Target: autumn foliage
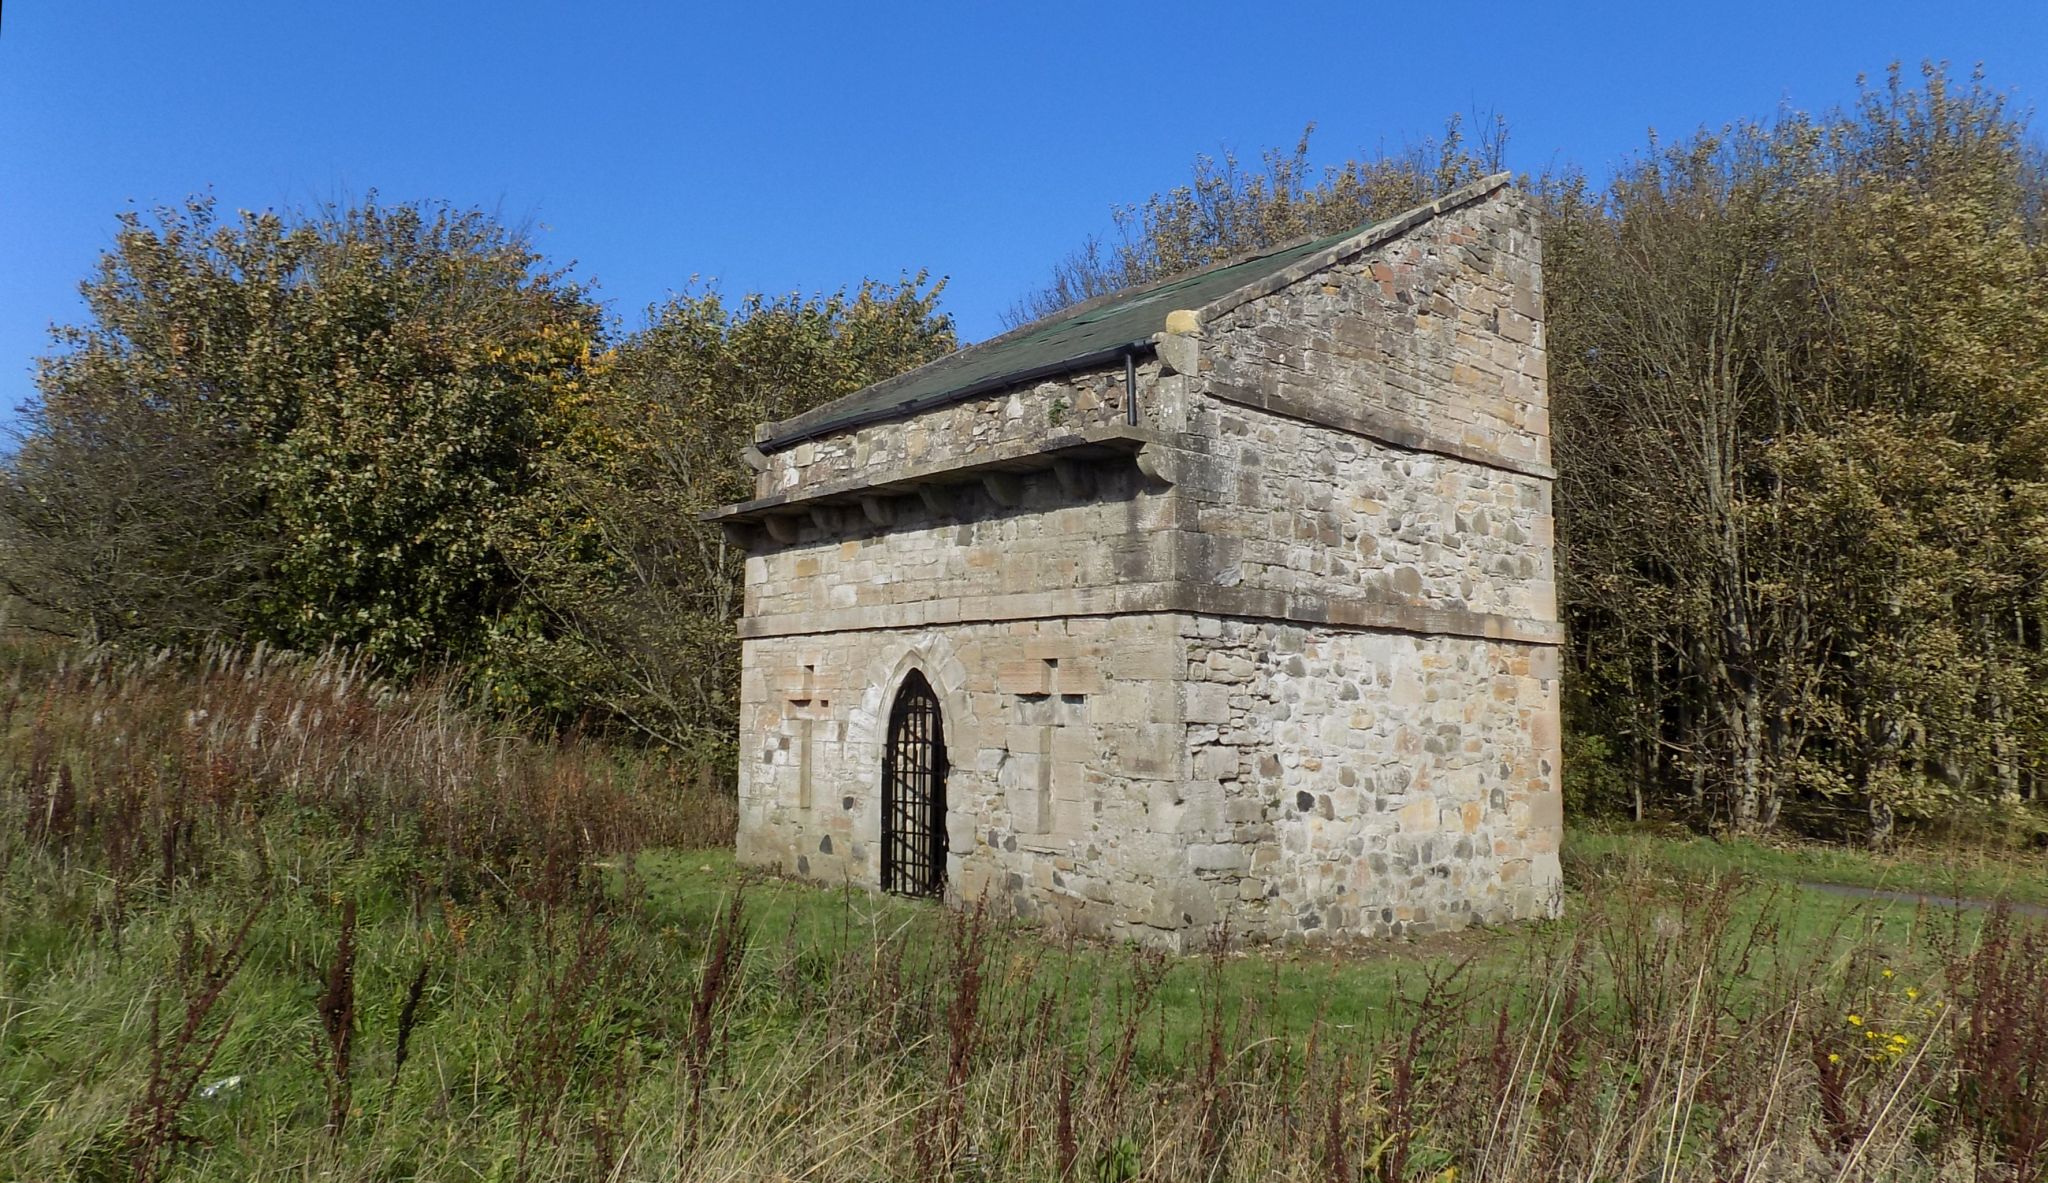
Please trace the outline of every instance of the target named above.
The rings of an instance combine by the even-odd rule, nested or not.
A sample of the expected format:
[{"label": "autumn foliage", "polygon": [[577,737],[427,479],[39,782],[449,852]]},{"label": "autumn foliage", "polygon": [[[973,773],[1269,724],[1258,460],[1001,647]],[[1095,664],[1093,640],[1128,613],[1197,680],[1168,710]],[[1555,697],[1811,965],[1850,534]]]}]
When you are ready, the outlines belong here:
[{"label": "autumn foliage", "polygon": [[[1917,84],[1897,68],[1844,109],[1742,122],[1649,146],[1599,180],[1570,168],[1523,181],[1542,211],[1561,605],[1569,629],[1565,774],[1574,810],[1681,816],[1705,828],[1796,831],[1883,844],[1904,824],[2035,840],[2048,825],[2048,656],[2043,634],[2048,494],[2048,172],[2024,118],[1984,82],[1927,66]],[[1116,234],[1071,254],[1023,310],[1033,312],[1193,265],[1372,220],[1498,165],[1501,128],[1470,145],[1455,121],[1441,140],[1393,157],[1358,157],[1318,172],[1307,165],[1307,141],[1248,170],[1234,158],[1199,160],[1189,181],[1118,212]]]},{"label": "autumn foliage", "polygon": [[[1543,211],[1561,601],[1569,631],[1565,780],[1576,810],[1681,816],[1697,826],[1890,841],[1902,825],[2040,840],[2048,741],[2048,177],[2027,121],[1983,81],[1929,66],[1916,81],[1897,69],[1839,111],[1791,112],[1651,144],[1598,179],[1568,168],[1523,181]],[[753,428],[943,355],[957,344],[934,282],[921,274],[806,298],[691,291],[651,309],[633,332],[609,324],[593,293],[541,259],[522,234],[481,213],[371,199],[349,208],[225,216],[207,202],[125,219],[85,290],[87,318],[60,332],[0,491],[0,604],[15,624],[127,648],[261,642],[307,652],[344,645],[386,675],[446,671],[472,704],[560,730],[606,731],[685,753],[716,780],[731,768],[741,562],[698,514],[750,491],[738,454]],[[1232,156],[1198,161],[1188,182],[1116,211],[1113,234],[1086,242],[1012,313],[1019,320],[1175,271],[1380,218],[1501,166],[1506,126],[1497,119],[1406,150],[1313,167],[1307,138],[1248,167]]]}]

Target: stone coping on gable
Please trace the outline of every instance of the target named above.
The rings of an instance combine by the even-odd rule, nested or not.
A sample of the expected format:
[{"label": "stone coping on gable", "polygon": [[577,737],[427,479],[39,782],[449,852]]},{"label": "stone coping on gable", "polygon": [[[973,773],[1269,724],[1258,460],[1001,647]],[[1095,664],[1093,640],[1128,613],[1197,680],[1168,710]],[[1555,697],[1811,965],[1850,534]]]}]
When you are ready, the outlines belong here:
[{"label": "stone coping on gable", "polygon": [[1238,307],[1287,288],[1339,262],[1397,238],[1412,229],[1445,214],[1490,196],[1511,183],[1513,175],[1505,170],[1468,183],[1427,204],[1412,209],[1295,262],[1285,268],[1225,294],[1192,311],[1199,325],[1208,325]]}]

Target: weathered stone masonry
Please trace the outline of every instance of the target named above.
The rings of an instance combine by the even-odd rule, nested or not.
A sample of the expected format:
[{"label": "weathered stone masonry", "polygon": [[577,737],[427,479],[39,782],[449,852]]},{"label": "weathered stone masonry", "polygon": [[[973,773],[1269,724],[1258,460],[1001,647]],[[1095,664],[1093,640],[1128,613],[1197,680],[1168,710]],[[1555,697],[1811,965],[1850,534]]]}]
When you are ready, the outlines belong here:
[{"label": "weathered stone masonry", "polygon": [[[740,857],[829,883],[881,884],[884,749],[898,687],[917,669],[938,697],[946,754],[943,894],[956,902],[984,897],[1049,923],[1182,949],[1225,927],[1239,938],[1329,940],[1552,916],[1559,906],[1558,673],[1540,259],[1533,218],[1518,196],[1495,179],[1360,233],[1072,311],[761,435],[757,499],[721,512],[749,550],[743,642]],[[1086,336],[1142,324],[1114,358]]]}]

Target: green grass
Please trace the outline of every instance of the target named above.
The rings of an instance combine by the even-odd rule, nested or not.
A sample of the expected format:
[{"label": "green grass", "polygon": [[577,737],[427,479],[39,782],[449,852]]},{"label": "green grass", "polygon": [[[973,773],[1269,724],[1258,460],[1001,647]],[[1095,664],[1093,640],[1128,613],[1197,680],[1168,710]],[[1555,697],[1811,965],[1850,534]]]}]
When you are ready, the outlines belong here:
[{"label": "green grass", "polygon": [[1877,853],[1840,845],[1790,841],[1770,842],[1672,833],[1670,826],[1582,825],[1573,826],[1567,840],[1567,856],[1586,862],[1636,857],[1669,873],[1706,878],[1734,871],[1761,881],[1792,885],[1813,882],[1921,894],[2048,905],[2048,857],[1964,846],[1936,849],[1909,847],[1896,852]]},{"label": "green grass", "polygon": [[[1871,1153],[1869,1177],[1933,1180],[2018,1144],[2014,1114],[2048,1110],[2048,926],[2005,932],[1995,914],[1834,895],[1806,881],[2025,894],[2041,885],[1986,862],[1730,843],[1589,827],[1569,834],[1563,920],[1340,948],[1266,948],[1171,958],[886,896],[744,874],[729,857],[734,804],[667,757],[591,742],[500,736],[431,692],[385,695],[345,661],[212,653],[192,664],[44,654],[15,661],[0,689],[0,1180],[763,1179],[1270,1180],[1383,1179],[1489,1181],[1849,1177],[1844,1148]],[[325,1049],[351,1033],[345,1082]]]},{"label": "green grass", "polygon": [[[1218,958],[1194,955],[1168,959],[1156,997],[1166,1054],[1175,1058],[1202,1037],[1202,991],[1219,983],[1232,1019],[1253,1004],[1273,1035],[1305,1033],[1315,1021],[1351,1026],[1369,1023],[1397,993],[1419,989],[1428,975],[1468,961],[1482,978],[1508,972],[1524,962],[1533,943],[1560,930],[1554,925],[1530,925],[1516,930],[1451,939],[1316,952],[1282,949],[1235,950]],[[899,936],[915,956],[942,957],[948,915],[936,904],[741,874],[728,851],[650,852],[638,863],[656,912],[680,928],[704,925],[745,880],[748,912],[758,941],[786,956],[801,951],[827,961]],[[1060,939],[1027,927],[1015,933],[1015,954],[1030,956],[1035,977],[1061,979],[1082,1020],[1088,1005],[1129,992],[1137,966],[1147,960],[1139,950],[1119,943]]]},{"label": "green grass", "polygon": [[[790,1057],[824,1045],[820,1000],[842,996],[849,1010],[875,1006],[865,966],[894,949],[908,983],[944,983],[958,947],[957,917],[931,904],[745,875],[725,850],[647,851],[611,883],[639,894],[609,914],[607,976],[598,992],[558,1005],[559,981],[578,953],[573,915],[510,911],[487,896],[422,907],[416,891],[421,852],[385,843],[357,852],[313,819],[281,819],[266,833],[275,884],[322,883],[321,890],[280,890],[255,928],[249,962],[221,1008],[234,1021],[206,1082],[241,1078],[229,1095],[192,1103],[185,1125],[205,1151],[178,1156],[178,1179],[235,1179],[282,1172],[348,1178],[516,1178],[524,1128],[549,1104],[547,1072],[562,1072],[583,1133],[605,1110],[606,1075],[629,1061],[651,1075],[619,1105],[617,1121],[671,1128],[682,1087],[671,1049],[689,1042],[689,1003],[719,911],[743,888],[751,948],[720,1038],[737,1088],[776,1089]],[[1427,978],[1460,966],[1477,987],[1501,986],[1520,1027],[1542,1000],[1543,968],[1580,938],[1597,944],[1665,915],[1677,932],[1720,874],[1737,870],[1754,881],[1731,895],[1731,935],[1760,924],[1773,938],[1729,997],[1768,996],[1781,971],[1874,953],[1914,982],[1935,980],[1928,933],[1979,921],[1898,902],[1849,900],[1796,887],[1819,867],[1851,867],[1843,853],[1752,850],[1579,830],[1569,842],[1572,889],[1562,921],[1333,950],[1261,949],[1169,960],[1141,1024],[1133,1066],[1137,1081],[1174,1081],[1193,1069],[1217,1029],[1230,1049],[1285,1047],[1302,1056],[1309,1038],[1393,1039]],[[179,994],[168,984],[186,924],[217,945],[232,929],[267,873],[241,854],[175,893],[135,896],[118,947],[101,924],[110,902],[106,881],[17,852],[0,912],[0,1110],[0,1160],[21,1164],[16,1178],[118,1177],[122,1129],[147,1071],[147,999],[159,992],[171,1017]],[[1073,1041],[1092,1062],[1109,1057],[1146,958],[1128,947],[1016,930],[992,933],[987,988],[999,1040],[1046,1004],[1058,1007],[1057,1042]],[[318,1030],[314,987],[335,943],[335,898],[360,901],[356,1082],[349,1136],[335,1143],[322,1134],[325,1090],[309,1048]],[[409,977],[424,960],[431,972],[410,1062],[397,1072],[393,1031]],[[605,1052],[553,1062],[536,1033],[568,1006],[574,1040]],[[528,1151],[536,1179],[579,1173],[588,1152],[549,1145]],[[943,1045],[943,997],[912,1001],[912,1028]],[[1590,976],[1599,1004],[1612,1006],[1620,953]],[[729,1142],[750,1136],[736,1097],[720,1103]],[[1865,881],[1893,882],[1874,864]]]},{"label": "green grass", "polygon": [[[1845,878],[1864,856],[1838,849],[1788,850],[1574,827],[1566,840],[1568,890],[1564,917],[1554,921],[1333,948],[1270,947],[1235,950],[1215,963],[1197,954],[1173,960],[1157,996],[1169,1053],[1178,1054],[1202,1038],[1202,991],[1215,973],[1234,1019],[1245,1004],[1255,1004],[1273,1035],[1305,1032],[1315,1023],[1370,1026],[1396,996],[1417,994],[1431,976],[1457,970],[1480,986],[1513,982],[1584,936],[1589,940],[1634,913],[1679,917],[1723,875],[1740,874],[1747,886],[1733,895],[1732,929],[1769,928],[1776,939],[1756,960],[1759,980],[1782,956],[1802,961],[1833,951],[1873,946],[1904,965],[1922,956],[1931,937],[1975,932],[1982,915],[1903,901],[1849,898],[1800,886],[1803,881],[1897,885],[1875,860],[1861,869],[1865,879]],[[649,852],[637,862],[651,906],[678,927],[703,927],[743,883],[758,940],[832,958],[895,934],[930,956],[944,940],[944,912],[932,904],[743,873],[726,850]],[[1049,951],[1081,1000],[1111,996],[1131,988],[1135,951],[1121,945],[1085,940],[1066,941],[1026,928],[1019,939]]]},{"label": "green grass", "polygon": [[[2011,1142],[2009,1113],[2048,1104],[2048,935],[2002,934],[1989,913],[1830,895],[1807,881],[1969,891],[2007,881],[1988,863],[1708,842],[1658,833],[1575,828],[1566,843],[1566,914],[1554,922],[1326,949],[1260,948],[1173,959],[869,893],[765,878],[733,866],[730,799],[692,793],[681,770],[597,745],[499,740],[432,699],[375,700],[331,664],[257,663],[227,656],[196,673],[167,666],[19,671],[0,703],[0,1180],[229,1179],[943,1179],[973,1151],[985,1180],[1356,1178],[1376,1146],[1413,1149],[1403,1183],[1432,1179],[1639,1178],[1661,1157],[1677,1179],[1838,1177],[1828,1145],[1867,1147],[1891,1177],[1936,1180],[1961,1156]],[[323,1058],[332,982],[354,983],[346,1095]],[[1522,1114],[1510,1166],[1481,1153],[1507,1100]],[[153,1119],[143,1100],[166,1079],[216,1088]],[[1845,1113],[1896,1115],[1813,1139],[1830,1094]],[[214,980],[227,984],[188,1042],[175,1034]],[[186,1071],[152,1069],[153,1047],[201,1061],[218,1037],[218,1056]],[[253,917],[240,970],[215,975],[243,920]],[[351,972],[335,969],[349,905],[357,916]],[[1973,1060],[1973,1031],[1998,1032],[1998,1063]],[[1878,1031],[1928,1056],[1876,1055]],[[1960,1115],[1937,1130],[1911,1124],[1935,1111]]]}]

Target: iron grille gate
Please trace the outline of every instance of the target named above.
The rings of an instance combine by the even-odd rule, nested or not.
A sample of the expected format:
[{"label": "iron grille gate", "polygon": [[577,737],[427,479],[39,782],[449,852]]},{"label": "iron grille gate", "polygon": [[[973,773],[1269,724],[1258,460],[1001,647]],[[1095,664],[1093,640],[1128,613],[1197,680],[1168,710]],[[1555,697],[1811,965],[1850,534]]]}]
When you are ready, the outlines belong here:
[{"label": "iron grille gate", "polygon": [[940,706],[926,678],[914,670],[906,678],[891,709],[883,772],[884,824],[882,881],[886,891],[928,897],[942,893],[945,874],[945,846],[944,831],[946,762]]}]

